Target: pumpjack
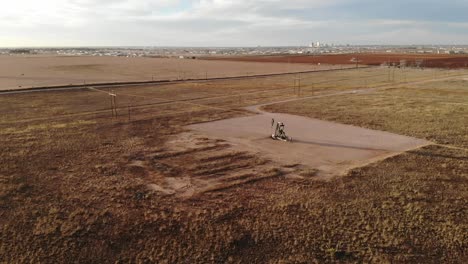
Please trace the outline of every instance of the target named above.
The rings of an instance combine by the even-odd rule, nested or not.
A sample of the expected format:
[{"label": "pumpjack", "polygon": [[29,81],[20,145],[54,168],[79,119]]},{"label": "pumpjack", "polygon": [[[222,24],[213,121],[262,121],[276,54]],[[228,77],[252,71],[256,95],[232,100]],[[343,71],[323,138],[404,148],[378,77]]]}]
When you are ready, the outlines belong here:
[{"label": "pumpjack", "polygon": [[279,140],[287,142],[292,142],[292,137],[288,137],[285,132],[285,127],[284,123],[280,122],[275,122],[274,118],[273,120],[272,118],[271,128],[273,129],[276,123],[276,126],[276,127],[273,134],[271,135],[272,139],[277,140]]}]

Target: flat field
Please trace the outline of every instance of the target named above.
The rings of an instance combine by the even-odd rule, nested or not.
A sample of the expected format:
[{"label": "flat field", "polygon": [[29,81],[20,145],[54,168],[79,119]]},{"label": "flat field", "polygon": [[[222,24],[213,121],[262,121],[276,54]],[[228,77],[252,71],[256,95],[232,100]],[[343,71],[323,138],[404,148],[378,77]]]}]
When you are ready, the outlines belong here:
[{"label": "flat field", "polygon": [[[466,119],[468,115],[466,72],[458,71],[371,68],[366,69],[246,79],[95,89],[84,89],[0,95],[0,258],[0,262],[67,262],[248,263],[396,262],[401,263],[467,263],[467,236],[468,162]],[[206,133],[192,131],[191,126],[208,122],[256,116],[249,108],[262,106],[266,110],[306,116],[395,133],[431,141],[428,145],[350,168],[347,172],[325,180],[318,176],[321,169],[308,162],[282,162],[249,148],[240,148],[234,141]],[[270,141],[279,158],[294,154],[294,143]],[[117,95],[113,112],[109,92]]]},{"label": "flat field", "polygon": [[282,63],[257,63],[213,61],[186,59],[146,58],[74,56],[33,56],[0,56],[0,90],[36,87],[66,85],[81,85],[87,83],[103,83],[141,81],[162,80],[201,79],[219,77],[226,77],[291,72],[296,72],[335,68],[330,66],[296,65],[289,65]]},{"label": "flat field", "polygon": [[385,63],[399,65],[403,60],[406,65],[414,66],[419,64],[421,67],[438,68],[449,68],[453,69],[462,68],[468,68],[468,55],[450,55],[428,54],[413,54],[377,53],[356,53],[354,54],[320,55],[306,55],[284,56],[265,56],[227,57],[220,57],[206,58],[213,60],[239,61],[252,62],[263,62],[288,63],[319,64],[362,65],[366,65],[379,66]]}]

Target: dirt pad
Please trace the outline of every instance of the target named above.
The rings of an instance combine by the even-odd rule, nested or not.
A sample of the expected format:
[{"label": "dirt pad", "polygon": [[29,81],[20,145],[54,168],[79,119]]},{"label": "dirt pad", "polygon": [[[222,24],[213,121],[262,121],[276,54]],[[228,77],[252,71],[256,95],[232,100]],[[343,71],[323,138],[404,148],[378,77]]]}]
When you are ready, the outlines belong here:
[{"label": "dirt pad", "polygon": [[[309,166],[319,170],[319,176],[326,177],[341,174],[352,168],[362,166],[371,162],[428,144],[427,141],[380,131],[372,130],[299,116],[284,114],[263,113],[258,115],[246,117],[229,119],[206,123],[192,125],[188,128],[211,137],[224,139],[240,149],[257,153],[282,164],[299,164]],[[270,136],[273,131],[271,124],[273,118],[277,121],[284,122],[287,135],[293,138],[293,142],[274,141]]]}]

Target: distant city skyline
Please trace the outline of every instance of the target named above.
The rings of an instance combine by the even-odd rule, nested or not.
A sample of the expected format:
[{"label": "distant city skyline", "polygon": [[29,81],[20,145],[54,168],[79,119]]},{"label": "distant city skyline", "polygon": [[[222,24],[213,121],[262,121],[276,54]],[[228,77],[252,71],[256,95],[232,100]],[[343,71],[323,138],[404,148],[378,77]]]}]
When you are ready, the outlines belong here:
[{"label": "distant city skyline", "polygon": [[439,1],[429,0],[404,0],[387,1],[355,0],[293,0],[287,1],[271,0],[84,0],[14,0],[0,4],[0,47],[43,47],[120,46],[234,47],[277,46],[306,46],[313,42],[360,45],[468,45],[468,2],[460,0]]}]

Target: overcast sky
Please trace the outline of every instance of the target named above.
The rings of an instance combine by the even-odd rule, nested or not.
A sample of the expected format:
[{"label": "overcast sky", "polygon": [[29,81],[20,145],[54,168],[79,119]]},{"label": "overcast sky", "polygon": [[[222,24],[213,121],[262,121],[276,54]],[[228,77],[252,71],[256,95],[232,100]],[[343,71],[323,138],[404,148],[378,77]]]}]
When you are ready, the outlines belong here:
[{"label": "overcast sky", "polygon": [[468,0],[381,0],[182,0],[11,0],[0,3],[0,47],[23,46],[258,46],[290,46],[306,45],[312,41],[346,44],[468,44]]}]

